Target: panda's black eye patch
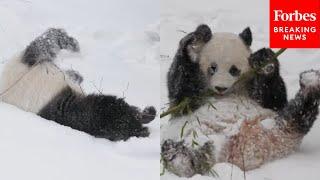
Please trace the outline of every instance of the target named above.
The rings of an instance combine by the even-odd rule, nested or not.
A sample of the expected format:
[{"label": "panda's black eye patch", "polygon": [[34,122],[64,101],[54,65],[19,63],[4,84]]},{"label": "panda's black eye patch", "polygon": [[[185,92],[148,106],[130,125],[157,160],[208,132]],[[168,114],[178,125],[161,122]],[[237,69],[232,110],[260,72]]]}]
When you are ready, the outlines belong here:
[{"label": "panda's black eye patch", "polygon": [[232,65],[229,70],[229,73],[233,76],[239,76],[241,72],[241,70],[240,70],[234,65]]},{"label": "panda's black eye patch", "polygon": [[212,76],[217,72],[218,68],[217,64],[215,63],[211,64],[211,65],[208,69],[208,74],[210,74]]}]

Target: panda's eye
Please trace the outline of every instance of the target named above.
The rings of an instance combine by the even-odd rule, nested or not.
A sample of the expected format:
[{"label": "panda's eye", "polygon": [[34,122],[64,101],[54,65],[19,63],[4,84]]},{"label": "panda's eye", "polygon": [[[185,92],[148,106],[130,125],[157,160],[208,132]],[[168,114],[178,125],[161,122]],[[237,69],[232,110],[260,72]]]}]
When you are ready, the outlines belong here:
[{"label": "panda's eye", "polygon": [[240,70],[234,65],[232,65],[229,70],[229,73],[233,76],[239,76],[241,72],[241,70]]},{"label": "panda's eye", "polygon": [[217,67],[218,69],[217,64],[213,63],[208,69],[208,73],[212,76],[217,72]]}]

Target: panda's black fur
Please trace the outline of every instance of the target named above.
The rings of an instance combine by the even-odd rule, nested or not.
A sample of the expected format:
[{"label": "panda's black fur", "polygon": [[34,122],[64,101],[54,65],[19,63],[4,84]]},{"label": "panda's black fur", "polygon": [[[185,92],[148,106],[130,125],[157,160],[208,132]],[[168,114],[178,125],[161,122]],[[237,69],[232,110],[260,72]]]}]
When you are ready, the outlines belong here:
[{"label": "panda's black fur", "polygon": [[[205,25],[200,25],[196,30],[196,31],[191,33],[187,35],[180,41],[178,49],[173,62],[168,73],[167,77],[169,97],[170,102],[172,106],[176,105],[180,102],[186,97],[195,97],[200,95],[204,93],[207,89],[207,84],[204,80],[204,73],[200,69],[199,63],[195,62],[190,56],[188,52],[188,45],[196,41],[203,41],[204,43],[208,42],[211,38],[212,34],[210,29]],[[195,104],[191,104],[191,108],[194,109],[198,108],[201,105],[197,103]]]},{"label": "panda's black fur", "polygon": [[78,130],[83,131],[98,137],[106,138],[113,141],[120,140],[125,140],[132,136],[141,137],[147,137],[149,134],[147,127],[143,127],[141,121],[150,121],[154,118],[155,114],[154,108],[150,107],[148,112],[140,112],[138,108],[131,106],[125,102],[122,98],[118,98],[114,96],[110,96],[95,94],[85,96],[73,92],[71,88],[66,88],[44,108],[39,113],[40,116],[46,119],[53,120],[60,124],[68,126]]},{"label": "panda's black fur", "polygon": [[[46,119],[54,121],[58,123],[87,133],[94,136],[108,139],[112,141],[125,140],[131,137],[145,137],[149,136],[149,132],[148,128],[142,125],[148,123],[154,119],[156,115],[156,111],[153,106],[147,107],[142,111],[140,109],[125,102],[123,98],[119,98],[115,96],[99,94],[94,94],[86,95],[78,91],[74,90],[73,86],[67,85],[63,83],[65,87],[52,99],[36,113]],[[80,50],[77,40],[67,35],[66,31],[59,29],[51,28],[42,35],[34,40],[24,51],[19,61],[29,67],[30,72],[38,66],[42,66],[46,69],[46,64],[53,64],[55,67],[54,61],[59,51],[64,49],[76,52]],[[78,85],[83,81],[83,77],[76,71],[70,70],[63,73],[69,78]],[[7,102],[20,107],[19,99]],[[3,97],[5,102],[8,97]],[[20,96],[14,93],[14,96]],[[61,70],[57,67],[59,71]]]}]

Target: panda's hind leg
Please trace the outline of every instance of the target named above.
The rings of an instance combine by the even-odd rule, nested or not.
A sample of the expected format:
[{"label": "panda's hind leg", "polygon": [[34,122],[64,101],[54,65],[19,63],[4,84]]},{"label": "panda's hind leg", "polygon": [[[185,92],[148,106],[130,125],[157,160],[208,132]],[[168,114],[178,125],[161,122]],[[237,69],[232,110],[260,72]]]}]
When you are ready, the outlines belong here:
[{"label": "panda's hind leg", "polygon": [[303,134],[307,134],[311,128],[319,112],[318,109],[320,97],[320,71],[312,70],[308,70],[300,74],[300,89],[296,95],[294,99],[292,99],[284,109],[279,113],[281,118],[285,120],[291,129],[292,127],[294,131]]},{"label": "panda's hind leg", "polygon": [[[130,105],[122,98],[118,98],[114,96],[102,95],[91,94],[82,100],[82,106],[88,106],[88,104],[91,104],[91,113],[93,117],[90,121],[93,126],[96,127],[95,132],[91,131],[94,136],[105,138],[114,141],[122,140],[126,140],[132,137],[148,137],[150,133],[148,127],[144,127],[142,121],[144,117],[140,109]],[[154,119],[155,115],[154,115],[152,120]],[[154,109],[154,114],[156,113]]]},{"label": "panda's hind leg", "polygon": [[140,111],[126,103],[123,98],[118,98],[114,96],[95,94],[85,96],[76,92],[72,88],[67,88],[56,97],[52,101],[38,113],[42,117],[49,120],[52,120],[60,124],[85,132],[94,136],[108,139],[112,141],[126,140],[132,137],[148,137],[150,133],[148,128],[143,126],[141,120],[142,116]]},{"label": "panda's hind leg", "polygon": [[184,141],[176,142],[170,139],[168,139],[162,144],[161,149],[161,154],[163,162],[164,167],[169,171],[181,177],[191,177],[196,174],[207,174],[215,163],[214,147],[213,142],[210,141],[205,143],[204,145],[199,147],[198,149],[194,149],[185,145]]}]

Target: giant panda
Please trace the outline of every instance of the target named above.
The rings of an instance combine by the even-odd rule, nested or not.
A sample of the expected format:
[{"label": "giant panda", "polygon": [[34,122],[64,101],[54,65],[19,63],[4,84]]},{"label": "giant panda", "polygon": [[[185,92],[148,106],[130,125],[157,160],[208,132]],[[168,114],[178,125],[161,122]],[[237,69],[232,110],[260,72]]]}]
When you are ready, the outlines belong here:
[{"label": "giant panda", "polygon": [[[192,103],[190,105],[191,111],[173,115],[166,123],[162,123],[161,132],[161,154],[164,167],[177,176],[190,177],[196,174],[207,174],[216,163],[225,162],[235,164],[243,170],[251,170],[259,167],[269,161],[287,156],[298,148],[303,138],[309,131],[318,114],[318,107],[320,95],[320,72],[313,70],[306,71],[300,74],[300,89],[293,100],[287,101],[286,86],[279,72],[280,65],[277,59],[271,62],[274,53],[271,49],[263,48],[253,53],[251,51],[252,35],[249,27],[239,34],[227,33],[212,33],[210,28],[206,25],[199,25],[195,31],[188,34],[181,40],[174,59],[168,73],[168,89],[171,106],[175,106],[186,97],[193,98],[197,97],[209,90],[215,92],[215,96],[208,98],[204,101]],[[267,63],[267,65],[256,73],[257,75],[244,81],[238,81],[242,74]]]},{"label": "giant panda", "polygon": [[83,79],[81,75],[75,71],[71,70],[65,71],[58,67],[55,61],[60,50],[67,50],[73,52],[79,52],[80,48],[77,40],[69,36],[63,29],[51,28],[33,41],[22,51],[9,60],[3,70],[0,80],[0,97],[1,101],[14,105],[26,111],[34,113],[48,120],[51,120],[63,125],[85,132],[96,137],[105,138],[113,141],[126,140],[131,137],[145,137],[149,136],[149,129],[143,125],[153,120],[156,115],[156,111],[153,106],[147,107],[142,111],[140,109],[125,102],[123,98],[119,98],[111,95],[95,94],[85,94],[79,85]]}]

